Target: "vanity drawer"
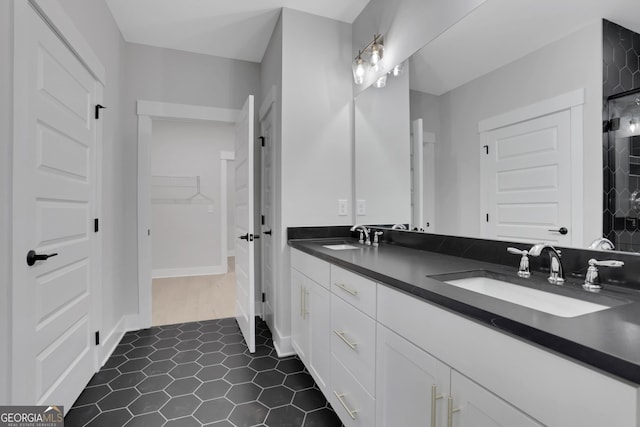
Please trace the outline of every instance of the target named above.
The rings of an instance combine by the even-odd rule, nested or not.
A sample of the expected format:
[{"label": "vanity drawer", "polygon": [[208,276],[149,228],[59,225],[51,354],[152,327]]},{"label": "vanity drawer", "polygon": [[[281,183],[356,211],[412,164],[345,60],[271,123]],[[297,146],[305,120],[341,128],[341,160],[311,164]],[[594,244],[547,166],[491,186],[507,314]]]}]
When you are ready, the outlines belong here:
[{"label": "vanity drawer", "polygon": [[371,317],[375,319],[376,315],[376,283],[364,277],[331,264],[331,289],[333,293]]},{"label": "vanity drawer", "polygon": [[295,269],[322,286],[330,290],[330,264],[320,259],[293,248],[291,250],[291,267]]},{"label": "vanity drawer", "polygon": [[345,426],[346,427],[375,427],[375,400],[358,382],[334,355],[332,358],[332,383],[330,401],[335,411]]},{"label": "vanity drawer", "polygon": [[355,377],[371,395],[375,395],[375,359],[376,345],[375,341],[376,329],[376,322],[332,293],[331,298],[331,350],[333,354]]}]

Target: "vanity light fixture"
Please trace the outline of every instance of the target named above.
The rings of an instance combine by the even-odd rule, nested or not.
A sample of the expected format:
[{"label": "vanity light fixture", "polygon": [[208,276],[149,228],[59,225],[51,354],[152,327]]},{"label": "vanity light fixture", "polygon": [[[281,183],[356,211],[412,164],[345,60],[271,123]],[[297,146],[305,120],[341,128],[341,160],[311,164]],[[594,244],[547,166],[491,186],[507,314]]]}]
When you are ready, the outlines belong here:
[{"label": "vanity light fixture", "polygon": [[631,119],[629,123],[629,131],[633,133],[634,133],[638,127],[638,124],[636,120],[632,119]]},{"label": "vanity light fixture", "polygon": [[397,77],[403,73],[404,69],[404,63],[400,63],[393,67],[392,71],[391,69],[391,74],[395,77]]},{"label": "vanity light fixture", "polygon": [[[359,51],[352,64],[353,75],[355,84],[360,85],[364,83],[365,77],[369,69],[374,72],[378,71],[380,67],[380,64],[384,54],[384,48],[382,35],[376,34],[373,39],[363,50]],[[365,59],[368,54],[369,60]]]}]

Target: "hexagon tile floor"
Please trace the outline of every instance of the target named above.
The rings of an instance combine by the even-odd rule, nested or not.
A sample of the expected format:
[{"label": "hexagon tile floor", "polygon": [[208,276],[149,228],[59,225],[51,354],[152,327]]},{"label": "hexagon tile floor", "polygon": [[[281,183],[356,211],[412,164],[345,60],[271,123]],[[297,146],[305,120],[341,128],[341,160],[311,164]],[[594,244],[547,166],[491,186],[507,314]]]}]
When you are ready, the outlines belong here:
[{"label": "hexagon tile floor", "polygon": [[127,333],[103,368],[96,373],[65,418],[65,426],[189,427],[194,426],[245,427],[253,426],[284,427],[340,427],[341,423],[298,357],[277,358],[271,339],[271,334],[264,322],[256,321],[256,353],[250,354],[234,318],[222,319],[163,326]]}]

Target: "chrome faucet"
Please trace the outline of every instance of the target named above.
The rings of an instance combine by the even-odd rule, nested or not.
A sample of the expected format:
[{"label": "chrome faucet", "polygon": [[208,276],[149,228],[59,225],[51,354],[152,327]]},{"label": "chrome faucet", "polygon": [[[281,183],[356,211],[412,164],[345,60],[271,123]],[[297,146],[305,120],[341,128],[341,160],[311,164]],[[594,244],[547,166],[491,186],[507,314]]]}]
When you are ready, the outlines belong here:
[{"label": "chrome faucet", "polygon": [[528,251],[526,250],[522,250],[512,247],[508,247],[506,251],[512,254],[521,255],[518,273],[517,273],[519,277],[526,278],[530,278],[531,274],[529,270],[529,266]]},{"label": "chrome faucet", "polygon": [[544,250],[547,250],[549,254],[550,266],[550,270],[548,280],[550,284],[563,284],[565,280],[561,260],[561,252],[545,242],[536,244],[528,251],[528,255],[535,257],[541,255]]},{"label": "chrome faucet", "polygon": [[373,246],[376,247],[380,246],[379,245],[379,236],[383,235],[383,232],[381,231],[375,231],[374,234]]},{"label": "chrome faucet", "polygon": [[614,244],[609,239],[602,237],[603,238],[598,238],[593,241],[588,247],[588,249],[601,250],[614,250],[615,248]]},{"label": "chrome faucet", "polygon": [[[350,229],[350,231],[359,231],[360,233],[359,242],[360,244],[371,245],[370,237],[370,233],[366,226],[357,224]],[[366,236],[366,241],[365,239]]]},{"label": "chrome faucet", "polygon": [[624,262],[615,260],[611,260],[599,261],[593,258],[588,261],[589,265],[585,277],[585,281],[583,285],[583,288],[589,291],[596,292],[603,288],[600,283],[599,278],[598,266],[609,267],[622,267],[624,264]]}]

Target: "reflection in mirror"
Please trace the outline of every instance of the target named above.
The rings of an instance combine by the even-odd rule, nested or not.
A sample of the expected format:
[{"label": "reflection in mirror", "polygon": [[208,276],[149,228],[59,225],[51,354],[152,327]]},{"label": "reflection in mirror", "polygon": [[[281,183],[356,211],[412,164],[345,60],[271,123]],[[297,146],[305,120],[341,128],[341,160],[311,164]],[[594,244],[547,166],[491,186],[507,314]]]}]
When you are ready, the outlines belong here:
[{"label": "reflection in mirror", "polygon": [[[618,31],[618,40],[603,40],[603,17],[640,32],[640,16],[628,13],[637,6],[635,0],[554,1],[546,0],[493,0],[484,4],[409,58],[409,113],[402,136],[410,129],[412,141],[422,138],[422,181],[410,183],[419,162],[407,160],[409,191],[418,189],[422,197],[421,210],[414,205],[408,210],[386,191],[368,193],[367,205],[396,206],[400,215],[373,220],[357,217],[357,222],[410,222],[440,234],[529,242],[545,241],[560,246],[585,247],[603,235],[616,243],[616,249],[633,249],[620,243],[603,225],[603,189],[607,191],[607,174],[603,185],[603,80],[615,92],[640,87],[640,35]],[[356,115],[356,178],[356,183],[360,180],[358,166],[364,143],[361,139],[364,115]],[[608,60],[619,68],[609,67],[619,82],[607,82]],[[388,141],[400,140],[388,133]],[[356,184],[356,198],[360,200],[361,194]],[[374,163],[372,151],[366,161]],[[404,196],[410,205],[411,196]]]}]

